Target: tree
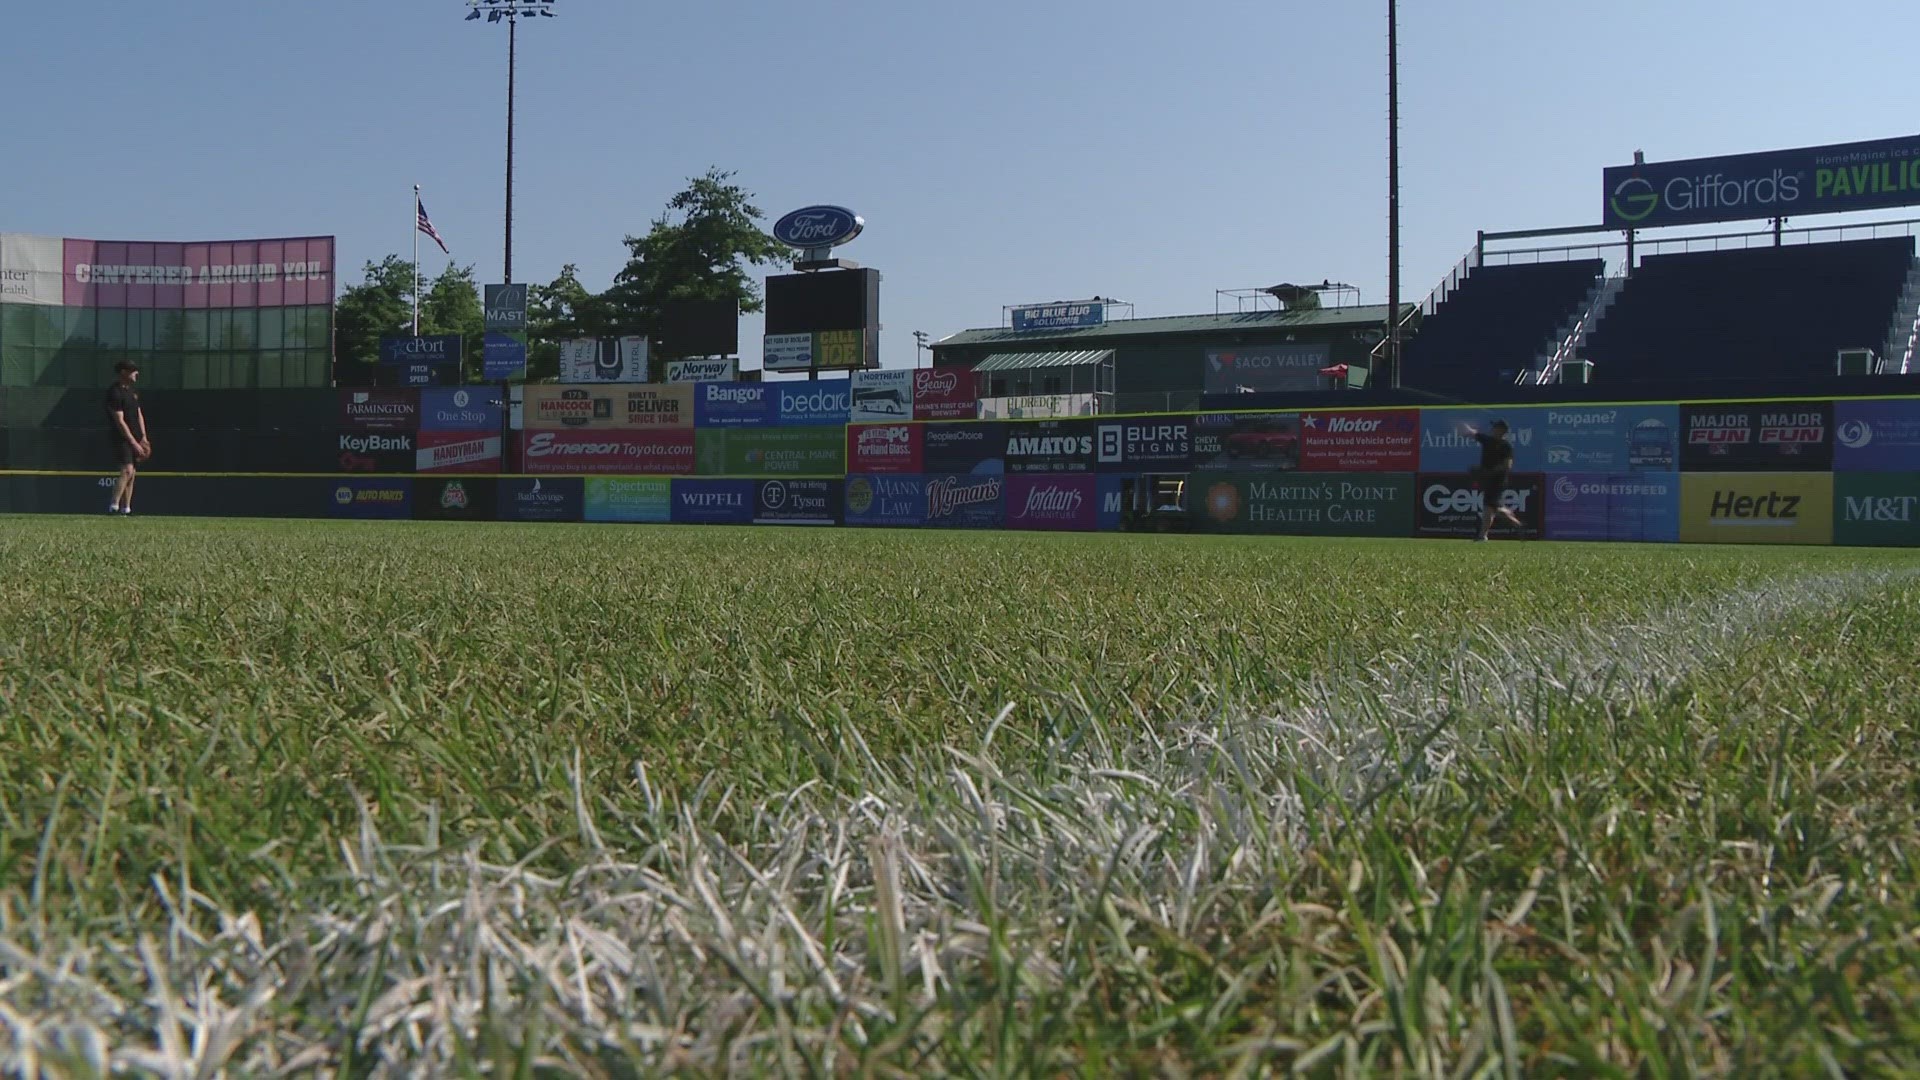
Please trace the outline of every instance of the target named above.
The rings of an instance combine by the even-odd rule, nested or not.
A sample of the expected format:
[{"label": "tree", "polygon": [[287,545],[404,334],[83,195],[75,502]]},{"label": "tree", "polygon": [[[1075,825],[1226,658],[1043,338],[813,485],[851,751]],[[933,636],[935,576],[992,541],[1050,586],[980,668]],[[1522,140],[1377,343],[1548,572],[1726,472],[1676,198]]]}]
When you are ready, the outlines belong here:
[{"label": "tree", "polygon": [[592,293],[579,281],[577,265],[568,263],[553,281],[545,285],[530,285],[528,291],[528,330],[529,336],[528,381],[556,377],[558,373],[559,342],[570,338],[606,335],[611,332],[604,300]]},{"label": "tree", "polygon": [[613,330],[620,332],[646,332],[657,328],[657,302],[668,299],[735,300],[743,313],[762,310],[761,294],[750,267],[778,263],[789,251],[759,226],[765,215],[752,203],[752,194],[731,181],[735,174],[714,169],[689,181],[689,186],[670,201],[666,213],[655,220],[646,236],[624,238],[632,257],[603,296],[605,315]]},{"label": "tree", "polygon": [[421,302],[420,325],[422,334],[458,334],[463,336],[464,365],[467,381],[478,381],[482,374],[484,318],[480,293],[473,266],[458,267],[451,263],[432,283]]},{"label": "tree", "polygon": [[[346,288],[335,305],[335,363],[344,370],[352,365],[373,365],[378,363],[380,337],[410,333],[415,283],[412,264],[397,255],[390,255],[378,263],[366,262],[363,283]],[[348,375],[342,382],[353,381],[354,376]]]}]

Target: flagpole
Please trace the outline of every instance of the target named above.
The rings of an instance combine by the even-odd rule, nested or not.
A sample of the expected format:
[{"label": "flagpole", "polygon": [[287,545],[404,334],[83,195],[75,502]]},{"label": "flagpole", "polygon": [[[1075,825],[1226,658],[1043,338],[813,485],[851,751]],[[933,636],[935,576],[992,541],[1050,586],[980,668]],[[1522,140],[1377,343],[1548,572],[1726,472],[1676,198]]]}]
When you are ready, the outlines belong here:
[{"label": "flagpole", "polygon": [[418,246],[420,208],[420,185],[414,184],[415,206],[411,231],[413,247],[413,281],[410,290],[413,300],[412,333],[416,338],[419,334],[419,301],[418,290],[420,281]]}]

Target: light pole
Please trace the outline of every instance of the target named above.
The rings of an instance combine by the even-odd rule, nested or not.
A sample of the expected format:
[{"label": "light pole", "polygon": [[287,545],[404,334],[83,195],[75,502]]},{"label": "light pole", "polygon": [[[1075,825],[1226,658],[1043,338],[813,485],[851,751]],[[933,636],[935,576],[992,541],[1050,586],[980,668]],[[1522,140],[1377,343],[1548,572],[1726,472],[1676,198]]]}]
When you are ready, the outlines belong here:
[{"label": "light pole", "polygon": [[1400,238],[1397,41],[1397,0],[1387,0],[1388,40],[1389,205],[1388,210],[1389,250],[1387,321],[1387,363],[1389,370],[1389,388],[1398,389],[1401,383],[1401,327],[1398,311],[1400,292]]},{"label": "light pole", "polygon": [[553,0],[468,0],[470,10],[464,21],[481,19],[483,12],[488,23],[506,22],[509,27],[509,47],[507,93],[505,203],[503,283],[512,283],[511,260],[512,256],[515,70],[518,19],[522,17],[554,17]]},{"label": "light pole", "polygon": [[925,331],[916,331],[912,332],[916,342],[916,370],[920,367],[921,350],[930,349],[929,336]]}]

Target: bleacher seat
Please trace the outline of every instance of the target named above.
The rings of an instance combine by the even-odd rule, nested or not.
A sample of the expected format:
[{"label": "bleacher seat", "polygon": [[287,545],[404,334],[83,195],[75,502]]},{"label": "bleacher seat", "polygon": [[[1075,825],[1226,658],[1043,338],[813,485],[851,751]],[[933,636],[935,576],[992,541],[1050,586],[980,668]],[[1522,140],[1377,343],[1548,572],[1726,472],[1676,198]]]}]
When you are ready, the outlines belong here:
[{"label": "bleacher seat", "polygon": [[1551,336],[1575,317],[1605,271],[1602,259],[1583,260],[1477,267],[1426,319],[1405,348],[1404,380],[1408,385],[1443,393],[1468,394],[1509,383],[1550,347]]},{"label": "bleacher seat", "polygon": [[1865,347],[1881,352],[1914,255],[1913,237],[1647,256],[1584,345],[1583,357],[1594,362],[1595,382],[1673,378],[1741,380],[1832,376],[1838,349]]}]

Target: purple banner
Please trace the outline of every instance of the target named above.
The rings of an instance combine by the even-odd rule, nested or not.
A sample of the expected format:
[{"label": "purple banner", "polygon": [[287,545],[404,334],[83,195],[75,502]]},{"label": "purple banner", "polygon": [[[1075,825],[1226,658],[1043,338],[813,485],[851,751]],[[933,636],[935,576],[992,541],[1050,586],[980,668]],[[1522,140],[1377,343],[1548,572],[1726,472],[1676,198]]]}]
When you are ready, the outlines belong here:
[{"label": "purple banner", "polygon": [[334,291],[334,239],[330,236],[231,241],[168,243],[64,239],[62,299],[65,306],[149,309],[241,308],[331,305]]},{"label": "purple banner", "polygon": [[1050,476],[1039,475],[1021,476],[1006,476],[1005,523],[1009,529],[1091,531],[1098,528],[1098,479],[1090,475]]}]

